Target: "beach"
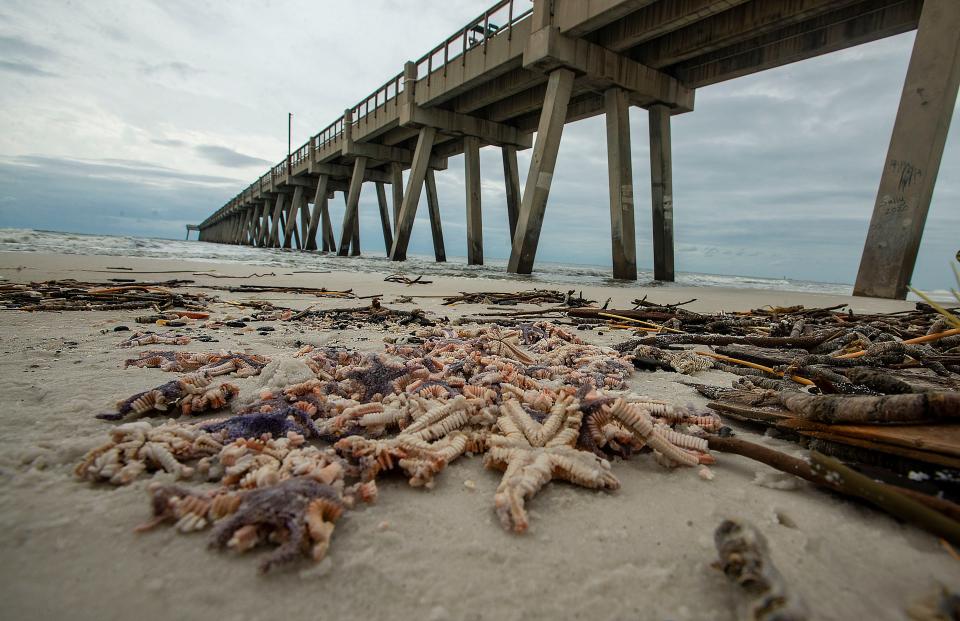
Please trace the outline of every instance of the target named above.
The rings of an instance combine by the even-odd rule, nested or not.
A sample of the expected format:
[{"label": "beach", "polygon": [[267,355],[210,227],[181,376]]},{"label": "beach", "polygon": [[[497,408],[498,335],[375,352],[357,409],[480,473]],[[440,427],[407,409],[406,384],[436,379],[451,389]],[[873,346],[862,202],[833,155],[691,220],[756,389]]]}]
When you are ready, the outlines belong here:
[{"label": "beach", "polygon": [[[934,537],[862,504],[831,495],[756,462],[730,454],[718,454],[713,481],[699,477],[695,468],[663,469],[648,454],[612,462],[621,489],[610,493],[551,483],[530,502],[531,529],[522,536],[503,530],[495,516],[492,499],[502,473],[484,469],[479,456],[459,458],[438,476],[434,489],[414,489],[400,476],[382,479],[377,503],[350,511],[338,522],[327,558],[315,566],[307,561],[265,577],[257,573],[255,557],[209,550],[205,533],[184,536],[164,527],[139,535],[132,529],[150,518],[147,487],[151,480],[173,480],[162,472],[118,488],[78,481],[72,471],[85,452],[103,442],[112,424],[93,418],[120,400],[172,378],[156,369],[122,368],[131,352],[116,347],[142,311],[6,312],[0,323],[0,393],[4,396],[0,425],[0,552],[5,560],[0,577],[8,618],[141,619],[179,618],[266,619],[734,619],[739,593],[711,563],[717,558],[712,531],[727,517],[754,523],[769,540],[773,559],[793,591],[806,599],[815,619],[903,619],[905,608],[938,586],[960,584],[960,565]],[[203,288],[244,283],[350,290],[358,296],[379,296],[383,305],[457,320],[486,311],[483,305],[442,306],[440,296],[460,292],[571,288],[517,280],[429,276],[430,285],[383,282],[388,273],[357,272],[344,257],[340,271],[300,273],[280,267],[157,258],[1,252],[0,276],[12,283],[62,279],[103,282],[110,278],[194,280],[192,293],[206,292],[227,302],[253,296]],[[619,309],[644,296],[663,305],[697,298],[685,307],[696,311],[745,310],[768,305],[822,307],[848,303],[855,311],[890,312],[912,308],[914,303],[803,292],[686,287],[615,287],[592,284],[574,287],[586,297]],[[204,331],[218,341],[185,345],[183,351],[245,351],[277,358],[290,357],[303,345],[338,345],[378,352],[393,332],[374,329],[310,330],[291,322],[273,322],[271,333],[227,329]],[[634,373],[628,385],[636,393],[702,407],[706,402],[677,373]],[[369,300],[318,298],[306,295],[271,293],[256,297],[293,309],[351,307],[368,304]],[[799,458],[806,453],[800,446],[725,420],[742,437]],[[629,338],[629,332],[601,329],[576,333],[591,343],[611,346]],[[729,385],[733,375],[712,369],[696,375],[703,384]],[[213,303],[211,314],[244,314],[223,303]],[[255,378],[230,379],[247,392],[258,384]],[[275,275],[229,279],[267,271]],[[107,268],[128,267],[129,276]]]}]

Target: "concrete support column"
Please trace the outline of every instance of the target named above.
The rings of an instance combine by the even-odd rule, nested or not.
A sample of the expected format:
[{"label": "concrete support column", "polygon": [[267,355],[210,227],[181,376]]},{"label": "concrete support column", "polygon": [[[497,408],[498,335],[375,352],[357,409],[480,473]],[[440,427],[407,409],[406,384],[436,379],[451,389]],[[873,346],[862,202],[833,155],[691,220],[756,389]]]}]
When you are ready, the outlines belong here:
[{"label": "concrete support column", "polygon": [[247,235],[245,243],[252,246],[256,244],[255,243],[257,232],[257,226],[259,218],[260,206],[258,203],[252,203],[248,210]]},{"label": "concrete support column", "polygon": [[[572,89],[574,74],[570,69],[560,68],[550,74],[525,188],[522,197],[521,207],[508,268],[508,272],[530,274],[532,270],[546,206]],[[540,0],[535,7],[546,1]]]},{"label": "concrete support column", "polygon": [[376,188],[381,222],[384,241],[386,252],[388,256],[393,243],[392,239],[390,211],[387,202],[386,192],[384,183],[380,182],[376,182]]},{"label": "concrete support column", "polygon": [[302,205],[300,211],[300,224],[299,228],[301,233],[301,237],[298,241],[298,248],[305,251],[307,243],[307,236],[309,232],[309,228],[311,216],[310,211],[308,193],[308,189],[305,187],[302,201]]},{"label": "concrete support column", "polygon": [[300,235],[295,219],[291,212],[291,219],[294,220],[294,225],[292,228],[292,232],[295,244],[297,249],[300,249],[302,244],[301,243]]},{"label": "concrete support column", "polygon": [[508,217],[510,235],[510,239],[513,240],[515,236],[517,223],[521,201],[520,186],[517,156],[517,150],[515,146],[502,146],[502,154],[504,175],[506,190],[506,198]]},{"label": "concrete support column", "polygon": [[923,6],[891,139],[854,289],[854,295],[904,299],[911,280],[960,84],[960,3],[956,0],[925,0]]},{"label": "concrete support column", "polygon": [[301,202],[304,198],[304,188],[299,185],[295,187],[292,201],[288,211],[284,231],[283,248],[290,249],[292,245],[292,241],[293,233],[296,229],[296,224],[301,206]]},{"label": "concrete support column", "polygon": [[258,246],[263,247],[268,246],[270,235],[270,221],[272,210],[271,201],[268,199],[264,201],[261,215],[260,236]]},{"label": "concrete support column", "polygon": [[232,239],[232,244],[239,245],[242,241],[243,231],[243,227],[245,220],[245,212],[241,210],[236,215],[234,219],[234,225]]},{"label": "concrete support column", "polygon": [[260,246],[262,235],[263,211],[267,202],[261,199],[260,203],[255,204],[253,216],[253,229],[252,246]]},{"label": "concrete support column", "polygon": [[252,203],[247,210],[248,217],[247,224],[247,235],[244,243],[251,246],[255,243],[254,241],[256,236],[257,224],[259,216],[260,205],[257,203]]},{"label": "concrete support column", "polygon": [[229,218],[228,225],[227,243],[232,244],[237,243],[239,224],[239,217],[236,213]]},{"label": "concrete support column", "polygon": [[396,230],[397,224],[399,220],[401,207],[403,200],[403,187],[402,166],[398,163],[393,163],[390,167],[392,195],[393,221],[393,230]]},{"label": "concrete support column", "polygon": [[405,260],[414,219],[427,173],[429,161],[436,134],[436,129],[432,127],[422,127],[420,131],[408,179],[406,191],[404,193],[398,223],[395,228],[393,244],[390,254],[391,261],[401,261]]},{"label": "concrete support column", "polygon": [[[316,237],[320,223],[321,214],[327,210],[327,195],[328,175],[321,175],[318,181],[317,187],[313,201],[314,207],[310,215],[309,221],[305,229],[306,230],[304,242],[306,250],[317,250]],[[323,246],[323,250],[328,250],[327,243],[325,236],[322,241]]]},{"label": "concrete support column", "polygon": [[245,242],[246,234],[246,229],[245,227],[247,219],[247,209],[241,209],[237,214],[235,226],[233,243],[237,245],[243,244]]},{"label": "concrete support column", "polygon": [[426,176],[426,188],[428,207],[428,211],[436,262],[445,262],[445,248],[443,238],[438,196],[435,178],[435,173],[433,169],[428,169]]},{"label": "concrete support column", "polygon": [[249,235],[249,226],[250,206],[248,203],[241,211],[239,217],[239,227],[237,233],[237,237],[236,244],[245,245],[248,243]]},{"label": "concrete support column", "polygon": [[674,266],[673,215],[671,135],[670,128],[670,109],[663,105],[653,105],[649,109],[650,161],[651,170],[654,267],[654,279],[662,281],[675,281]]},{"label": "concrete support column", "polygon": [[358,206],[363,180],[366,171],[367,157],[357,157],[355,161],[348,194],[346,198],[346,207],[338,256],[347,256],[348,250],[352,256],[360,255]]},{"label": "concrete support column", "polygon": [[321,236],[324,241],[324,246],[327,252],[336,252],[336,242],[332,227],[332,223],[329,212],[328,201],[325,200],[323,204],[323,209],[321,213]]},{"label": "concrete support column", "polygon": [[481,192],[480,165],[480,143],[478,138],[467,135],[464,139],[464,149],[466,201],[467,253],[469,265],[483,265],[483,259]]},{"label": "concrete support column", "polygon": [[275,248],[279,246],[279,231],[281,224],[281,216],[285,207],[285,202],[286,196],[283,192],[277,195],[270,230],[270,235],[267,246]]},{"label": "concrete support column", "polygon": [[613,273],[615,279],[637,280],[635,228],[630,125],[629,120],[629,104],[626,91],[613,87],[605,92],[605,107],[607,142]]}]

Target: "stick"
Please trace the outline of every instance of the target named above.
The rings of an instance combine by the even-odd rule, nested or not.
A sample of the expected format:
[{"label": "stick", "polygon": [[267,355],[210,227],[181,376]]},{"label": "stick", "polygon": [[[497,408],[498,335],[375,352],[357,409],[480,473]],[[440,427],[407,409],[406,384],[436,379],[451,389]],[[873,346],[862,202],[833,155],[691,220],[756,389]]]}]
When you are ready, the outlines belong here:
[{"label": "stick", "polygon": [[[729,357],[711,352],[696,351],[695,353],[699,355],[759,370],[784,378],[784,374],[769,367],[747,361]],[[814,386],[814,382],[805,378],[797,376],[791,376],[790,379],[803,385]]]},{"label": "stick", "polygon": [[[903,344],[917,344],[935,341],[951,336],[960,335],[960,328],[956,328],[945,331],[902,341]],[[841,355],[834,358],[838,359],[852,359],[864,356],[868,352],[865,350]]]},{"label": "stick", "polygon": [[[772,449],[740,439],[708,436],[708,446],[713,450],[741,455],[845,495],[857,496],[896,516],[911,522],[955,544],[960,540],[960,506],[952,502],[901,487],[876,482],[815,451],[810,451],[814,465]],[[863,480],[870,484],[864,487]]]},{"label": "stick", "polygon": [[602,317],[615,319],[639,323],[655,329],[659,332],[666,331],[676,333],[682,333],[682,331],[660,325],[655,323],[623,316],[614,313],[598,312],[597,314]]}]

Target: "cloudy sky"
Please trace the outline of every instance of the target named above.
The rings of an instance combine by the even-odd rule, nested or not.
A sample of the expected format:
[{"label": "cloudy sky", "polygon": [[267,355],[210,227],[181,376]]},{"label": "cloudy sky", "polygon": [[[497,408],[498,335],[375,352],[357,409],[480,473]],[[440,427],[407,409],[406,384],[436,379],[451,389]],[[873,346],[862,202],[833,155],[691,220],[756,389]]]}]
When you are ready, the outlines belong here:
[{"label": "cloudy sky", "polygon": [[[415,3],[397,0],[334,1],[74,0],[3,0],[0,17],[0,226],[182,238],[185,223],[197,223],[286,155],[287,112],[293,112],[295,148],[384,81],[484,9],[484,0],[419,0]],[[911,33],[697,91],[696,111],[673,119],[676,265],[682,271],[793,278],[850,283],[855,277],[913,39]],[[566,126],[537,259],[609,265],[610,260],[604,123],[600,116]],[[914,279],[916,286],[941,289],[952,281],[948,265],[960,245],[960,135],[955,113]],[[508,257],[509,245],[499,150],[482,150],[484,237],[487,257]],[[637,214],[638,264],[652,266],[646,112],[631,111]],[[463,160],[458,156],[437,176],[448,256],[465,255]],[[362,192],[362,237],[364,252],[383,252],[373,187]],[[429,254],[432,249],[424,205],[416,221],[410,252]],[[333,203],[336,227],[343,210],[340,198]],[[522,182],[529,151],[520,156]]]}]

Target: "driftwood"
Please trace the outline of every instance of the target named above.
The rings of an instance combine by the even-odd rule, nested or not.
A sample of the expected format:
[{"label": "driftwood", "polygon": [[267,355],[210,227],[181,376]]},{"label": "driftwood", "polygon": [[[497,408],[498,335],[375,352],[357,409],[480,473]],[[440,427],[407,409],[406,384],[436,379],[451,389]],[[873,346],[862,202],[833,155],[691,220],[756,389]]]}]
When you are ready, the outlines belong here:
[{"label": "driftwood", "polygon": [[274,285],[248,285],[247,284],[234,286],[210,285],[203,285],[203,288],[227,291],[237,293],[284,293],[308,295],[312,295],[318,297],[340,298],[351,299],[356,297],[351,289],[343,291],[331,290],[324,288],[318,288]]},{"label": "driftwood", "polygon": [[127,284],[82,282],[68,279],[64,280],[0,285],[0,308],[11,310],[37,311],[129,310],[151,308],[163,310],[178,308],[193,310],[204,310],[209,300],[206,296],[171,291],[169,287],[179,287],[194,282],[187,280],[172,280],[157,282],[144,282]]},{"label": "driftwood", "polygon": [[741,606],[739,618],[751,621],[805,621],[808,617],[807,607],[803,601],[791,592],[785,580],[773,564],[765,537],[753,526],[742,521],[724,520],[714,532],[715,543],[719,556],[718,566],[726,576],[743,590],[747,597]]},{"label": "driftwood", "polygon": [[524,304],[540,305],[545,304],[555,304],[560,305],[556,310],[585,307],[596,302],[583,298],[582,292],[571,290],[564,292],[553,290],[534,289],[516,292],[462,292],[457,295],[443,296],[443,305],[470,304],[509,305]]},{"label": "driftwood", "polygon": [[741,455],[845,495],[855,496],[863,499],[895,516],[913,523],[955,544],[960,543],[960,505],[943,499],[887,484],[874,481],[845,467],[836,460],[812,451],[811,462],[795,458],[778,451],[740,439],[709,436],[708,445],[713,450]]},{"label": "driftwood", "polygon": [[817,336],[791,337],[737,336],[710,334],[670,334],[644,337],[628,341],[614,347],[619,351],[628,351],[639,345],[650,345],[658,347],[668,347],[678,345],[702,345],[715,346],[737,344],[751,345],[758,347],[790,347],[810,350],[819,345],[830,338],[832,334],[825,334]]},{"label": "driftwood", "polygon": [[384,282],[390,282],[404,284],[409,286],[415,284],[432,284],[433,281],[423,280],[423,275],[417,276],[414,280],[402,274],[393,274],[384,278]]},{"label": "driftwood", "polygon": [[607,315],[617,315],[628,318],[650,321],[667,321],[677,317],[676,313],[657,311],[635,310],[601,309],[593,308],[578,308],[567,311],[568,316],[575,318],[588,319],[608,319]]},{"label": "driftwood", "polygon": [[876,396],[821,396],[795,392],[784,392],[779,394],[779,400],[795,416],[808,420],[827,423],[866,424],[894,424],[913,423],[960,419],[960,392],[934,392]]}]

